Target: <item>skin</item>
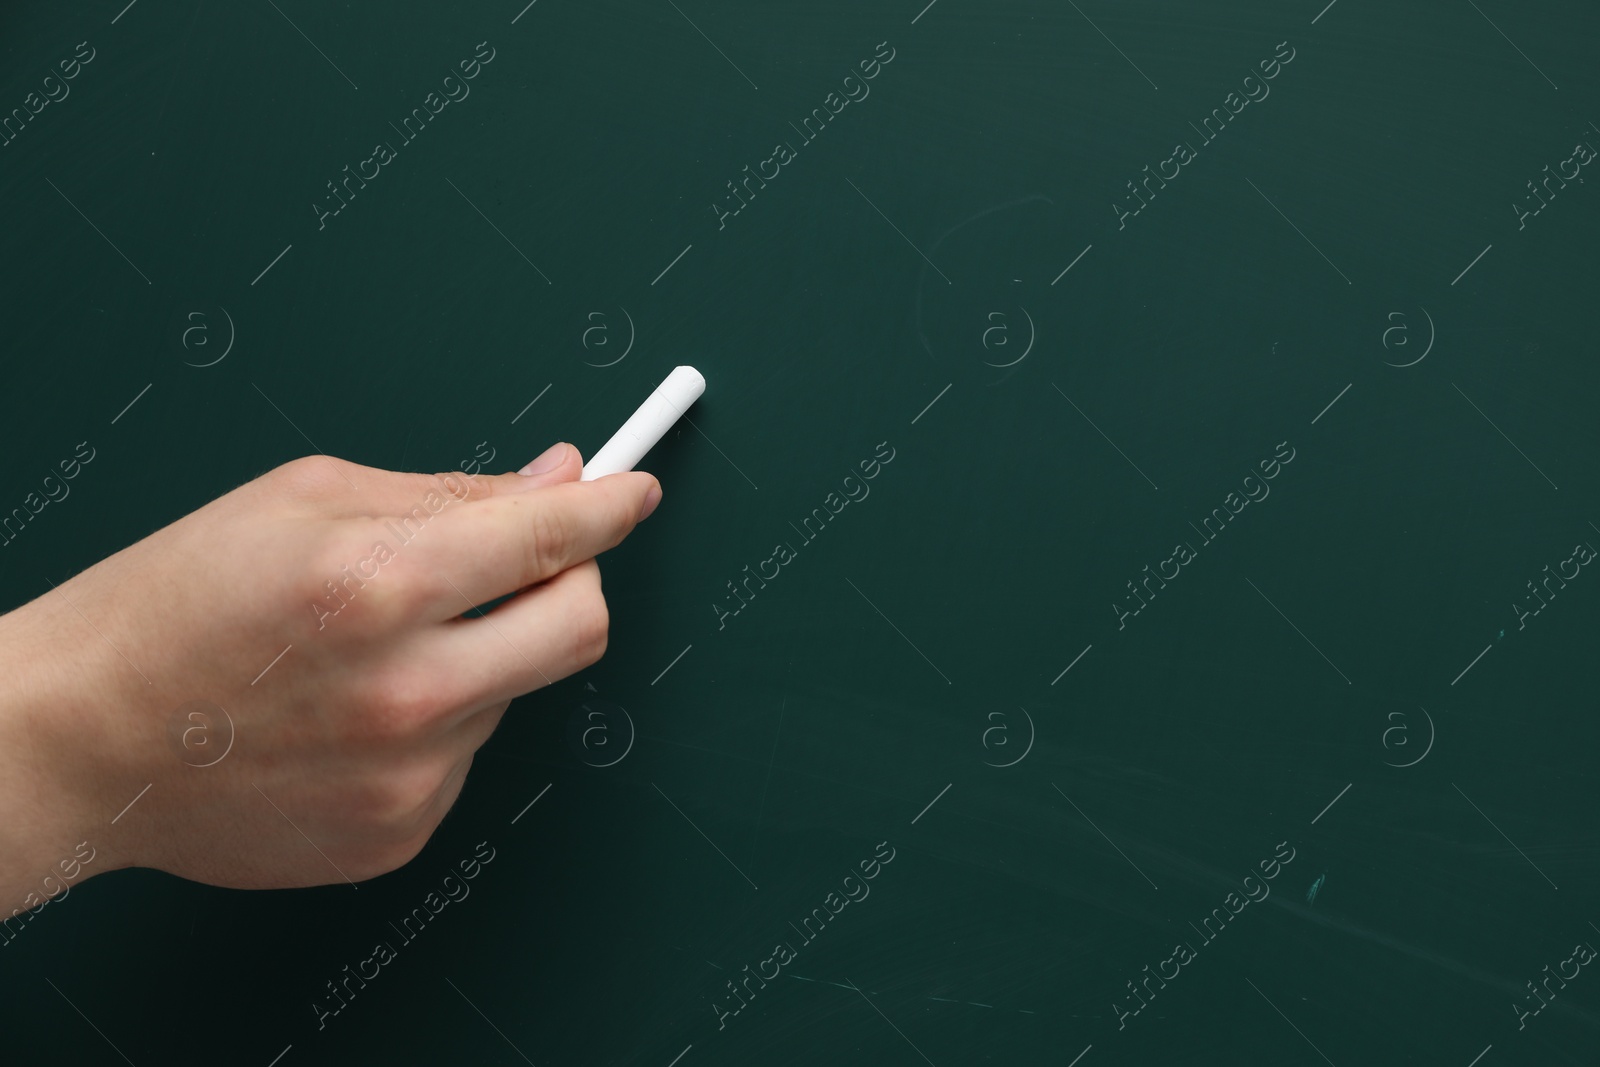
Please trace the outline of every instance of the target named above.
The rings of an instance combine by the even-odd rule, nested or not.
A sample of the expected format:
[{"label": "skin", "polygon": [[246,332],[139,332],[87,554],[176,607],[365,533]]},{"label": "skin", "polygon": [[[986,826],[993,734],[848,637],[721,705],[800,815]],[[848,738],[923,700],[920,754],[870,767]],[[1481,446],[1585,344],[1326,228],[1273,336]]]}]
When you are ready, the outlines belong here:
[{"label": "skin", "polygon": [[[608,617],[595,556],[615,546],[658,504],[662,492],[654,476],[636,471],[582,483],[578,449],[563,442],[515,474],[470,477],[429,475],[383,471],[319,455],[280,466],[113,555],[0,619],[0,812],[0,916],[34,905],[63,883],[61,862],[87,841],[95,854],[69,884],[121,867],[150,867],[209,884],[238,888],[288,888],[369,879],[406,863],[419,852],[459,794],[473,758],[513,699],[594,664],[606,648]],[[175,740],[190,723],[177,708],[196,699],[221,705],[235,725],[232,749],[211,767],[227,739],[219,721],[187,750]],[[337,608],[324,585],[371,556],[378,540],[394,551],[338,612],[319,619],[313,601]],[[443,505],[406,544],[384,524],[410,512],[431,491]],[[462,611],[522,590],[483,618],[462,619]]]}]

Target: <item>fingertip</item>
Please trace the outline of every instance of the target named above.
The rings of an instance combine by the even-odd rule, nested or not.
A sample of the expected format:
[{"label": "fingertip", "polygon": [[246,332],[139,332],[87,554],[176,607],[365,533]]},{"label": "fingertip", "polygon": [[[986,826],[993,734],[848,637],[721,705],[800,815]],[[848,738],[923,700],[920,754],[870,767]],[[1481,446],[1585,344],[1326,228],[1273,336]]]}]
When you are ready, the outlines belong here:
[{"label": "fingertip", "polygon": [[649,472],[635,470],[608,477],[628,479],[628,491],[633,494],[638,494],[636,498],[640,503],[634,522],[640,522],[649,517],[659,504],[663,494],[659,480]]},{"label": "fingertip", "polygon": [[557,442],[516,472],[521,475],[531,477],[554,473],[574,459],[581,469],[581,457],[577,457],[577,449],[568,442]]},{"label": "fingertip", "polygon": [[663,492],[659,482],[652,476],[650,486],[646,493],[642,507],[637,521],[641,522],[648,518],[655,511],[663,496]]},{"label": "fingertip", "polygon": [[[601,484],[610,483],[612,496],[619,506],[618,519],[630,525],[637,524],[650,516],[659,504],[663,494],[659,481],[654,475],[644,471],[627,471],[605,476],[590,484]],[[639,500],[637,512],[626,507],[629,500]]]},{"label": "fingertip", "polygon": [[513,492],[577,481],[581,477],[583,458],[576,446],[566,442],[558,442],[523,467],[514,475],[499,476],[506,480],[508,489]]}]

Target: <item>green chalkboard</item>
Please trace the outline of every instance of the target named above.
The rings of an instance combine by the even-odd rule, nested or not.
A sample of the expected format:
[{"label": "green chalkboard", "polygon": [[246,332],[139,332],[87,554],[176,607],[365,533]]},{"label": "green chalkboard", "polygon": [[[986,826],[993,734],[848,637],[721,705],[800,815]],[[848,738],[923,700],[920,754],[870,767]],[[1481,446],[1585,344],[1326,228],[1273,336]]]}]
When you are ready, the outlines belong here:
[{"label": "green chalkboard", "polygon": [[1600,938],[1594,662],[1600,619],[1596,301],[1597,14],[1581,3],[1107,0],[755,5],[706,0],[316,5],[297,0],[10,4],[0,16],[5,458],[0,515],[50,494],[5,528],[0,578],[7,610],[271,467],[315,451],[393,470],[515,469],[558,439],[592,453],[674,365],[699,367],[707,393],[644,463],[666,488],[660,512],[602,561],[612,622],[608,654],[592,669],[516,701],[422,856],[376,881],[281,892],[225,891],[138,869],[87,881],[0,945],[1,1049],[15,1063],[546,1064],[1575,1064],[1596,1062],[1600,982],[1583,968]]}]

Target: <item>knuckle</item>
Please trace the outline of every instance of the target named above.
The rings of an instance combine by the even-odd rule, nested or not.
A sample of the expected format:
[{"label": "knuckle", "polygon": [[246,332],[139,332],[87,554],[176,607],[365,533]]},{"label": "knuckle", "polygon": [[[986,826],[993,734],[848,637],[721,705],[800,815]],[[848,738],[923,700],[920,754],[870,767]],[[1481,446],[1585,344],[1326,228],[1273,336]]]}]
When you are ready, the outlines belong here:
[{"label": "knuckle", "polygon": [[299,457],[281,464],[271,472],[271,479],[275,485],[291,495],[302,496],[320,496],[340,485],[345,485],[344,478],[349,476],[346,468],[353,466],[346,461],[325,455],[310,455]]},{"label": "knuckle", "polygon": [[321,534],[307,550],[303,558],[311,576],[321,586],[321,582],[330,582],[340,574],[340,567],[349,562],[352,557],[352,542],[333,524],[323,525]]},{"label": "knuckle", "polygon": [[363,839],[381,845],[390,845],[413,840],[424,827],[435,798],[442,785],[443,775],[432,768],[423,766],[401,767],[386,765],[375,771],[360,784],[354,787],[348,800],[347,814],[361,828]]},{"label": "knuckle", "polygon": [[375,832],[380,832],[388,827],[397,802],[395,788],[384,777],[373,777],[352,786],[343,802],[343,813],[359,830],[363,841],[374,841]]},{"label": "knuckle", "polygon": [[[365,579],[352,603],[380,627],[389,627],[402,621],[413,608],[413,596],[402,563],[384,568],[387,573],[380,572],[375,561],[361,568]],[[370,558],[364,556],[363,565]]]},{"label": "knuckle", "polygon": [[429,672],[390,668],[369,679],[352,718],[352,740],[358,743],[400,743],[416,737],[449,701],[440,684]]},{"label": "knuckle", "polygon": [[458,470],[438,473],[432,476],[433,487],[450,498],[462,502],[484,498],[493,494],[493,479]]},{"label": "knuckle", "polygon": [[527,550],[525,563],[529,575],[552,576],[561,569],[570,537],[568,525],[561,512],[549,506],[536,507],[530,520],[526,542]]},{"label": "knuckle", "polygon": [[365,619],[368,626],[381,629],[396,626],[414,609],[419,595],[415,575],[409,575],[405,561],[390,545],[391,536],[376,524],[369,531],[340,528],[308,553],[306,585],[312,596],[317,630],[329,629],[331,617],[338,616],[340,630],[349,630],[353,618]]},{"label": "knuckle", "polygon": [[331,532],[305,550],[304,559],[303,584],[315,617],[314,627],[319,631],[330,628],[330,621],[337,616],[347,629],[349,617],[368,610],[362,602],[363,583],[355,573],[347,569],[350,563],[359,558],[350,539]]},{"label": "knuckle", "polygon": [[608,645],[609,633],[609,610],[603,595],[596,589],[581,600],[579,610],[575,612],[574,635],[576,646],[576,658],[588,667],[601,659]]}]

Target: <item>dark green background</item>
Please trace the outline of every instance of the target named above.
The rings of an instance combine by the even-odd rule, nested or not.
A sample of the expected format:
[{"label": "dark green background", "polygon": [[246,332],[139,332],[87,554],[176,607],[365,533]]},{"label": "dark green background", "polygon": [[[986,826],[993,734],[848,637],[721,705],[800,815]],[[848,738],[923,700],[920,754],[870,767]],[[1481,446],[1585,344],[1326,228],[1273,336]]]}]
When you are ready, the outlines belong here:
[{"label": "dark green background", "polygon": [[[452,470],[486,440],[510,470],[561,438],[591,453],[674,364],[693,363],[710,382],[693,418],[645,461],[667,490],[661,512],[603,561],[613,631],[600,665],[518,702],[479,759],[460,801],[421,858],[362,888],[237,893],[133,871],[86,882],[0,953],[0,1044],[9,1063],[122,1063],[51,981],[134,1063],[363,1063],[578,1064],[1069,1064],[1228,1064],[1445,1064],[1592,1064],[1600,1031],[1600,979],[1584,973],[1520,1033],[1511,1004],[1595,929],[1594,651],[1600,581],[1585,573],[1522,631],[1510,606],[1529,580],[1599,534],[1594,308],[1600,189],[1574,183],[1520,232],[1510,203],[1596,129],[1596,14],[1580,2],[1333,4],[1165,2],[854,4],[613,3],[452,4],[162,3],[10,4],[0,16],[0,110],[9,111],[84,39],[98,55],[1,156],[4,510],[85,438],[98,458],[0,557],[7,608],[311,447],[389,469]],[[319,1032],[309,1004],[484,839],[498,858],[351,1006]],[[746,1011],[719,1032],[711,1003],[885,839],[897,858]],[[1284,440],[1296,457],[1231,527],[1120,633],[1110,604]],[[495,61],[324,231],[309,205],[485,39]],[[1123,1032],[1111,1005],[1284,840],[1294,863]],[[724,230],[709,207],[884,40],[894,62]],[[721,633],[712,604],[884,440],[896,459]],[[1121,232],[1110,205],[1286,39],[1295,60]],[[625,708],[638,736],[621,763],[573,742],[586,699]],[[220,345],[224,307],[238,332],[228,359],[180,343],[198,311]],[[584,349],[591,312],[605,313],[613,347]],[[983,345],[1002,313],[1009,346]],[[1397,320],[1412,344],[1383,346]]]}]

